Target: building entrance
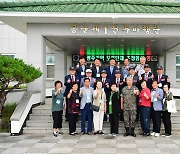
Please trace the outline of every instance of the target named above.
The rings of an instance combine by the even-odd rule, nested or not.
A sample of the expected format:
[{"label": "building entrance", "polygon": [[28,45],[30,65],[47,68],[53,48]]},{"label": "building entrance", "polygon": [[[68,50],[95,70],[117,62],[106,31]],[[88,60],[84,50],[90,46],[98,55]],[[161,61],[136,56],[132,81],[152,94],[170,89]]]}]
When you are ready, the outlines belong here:
[{"label": "building entrance", "polygon": [[82,47],[82,44],[79,48],[78,54],[73,54],[72,57],[72,62],[74,66],[79,62],[79,58],[80,56],[84,56],[86,60],[87,65],[89,65],[89,66],[93,64],[95,59],[97,58],[101,60],[101,64],[103,67],[104,68],[109,65],[109,62],[111,58],[114,58],[116,60],[116,64],[120,69],[123,65],[124,59],[127,58],[129,59],[130,63],[134,65],[135,67],[139,62],[141,57],[144,56],[146,59],[146,64],[147,62],[150,66],[152,71],[155,72],[158,64],[159,59],[159,55],[152,52],[150,47],[146,47],[146,45],[144,45],[138,46],[137,44],[133,46],[132,44],[126,44],[126,46],[122,44],[123,43],[119,41],[119,46],[117,42],[115,47],[109,44],[107,46],[105,41],[104,45],[106,45],[103,48],[102,44],[100,47],[96,46],[95,47],[83,45]]}]

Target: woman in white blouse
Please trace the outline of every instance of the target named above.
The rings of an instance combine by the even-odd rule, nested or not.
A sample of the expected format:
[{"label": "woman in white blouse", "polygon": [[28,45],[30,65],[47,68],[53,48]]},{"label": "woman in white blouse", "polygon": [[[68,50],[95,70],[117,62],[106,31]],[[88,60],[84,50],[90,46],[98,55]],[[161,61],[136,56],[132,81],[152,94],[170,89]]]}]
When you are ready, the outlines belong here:
[{"label": "woman in white blouse", "polygon": [[96,84],[96,90],[94,90],[93,95],[93,105],[99,106],[99,112],[93,111],[93,115],[94,131],[94,135],[99,134],[104,134],[102,130],[103,126],[103,123],[104,113],[106,113],[106,95],[103,89],[102,88],[102,83],[101,81],[97,81]]}]

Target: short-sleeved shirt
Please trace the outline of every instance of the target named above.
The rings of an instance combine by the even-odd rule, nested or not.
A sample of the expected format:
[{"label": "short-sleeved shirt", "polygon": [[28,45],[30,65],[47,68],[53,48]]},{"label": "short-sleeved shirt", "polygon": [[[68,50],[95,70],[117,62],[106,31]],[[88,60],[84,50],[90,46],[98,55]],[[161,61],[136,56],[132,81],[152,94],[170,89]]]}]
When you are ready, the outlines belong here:
[{"label": "short-sleeved shirt", "polygon": [[53,90],[52,91],[52,107],[51,108],[52,112],[57,111],[62,111],[63,109],[63,102],[64,100],[63,93],[61,92],[56,95],[55,96],[56,89],[55,89]]},{"label": "short-sleeved shirt", "polygon": [[136,110],[137,108],[137,97],[134,93],[134,89],[137,90],[139,89],[135,86],[132,86],[129,90],[128,86],[126,86],[122,89],[122,93],[121,95],[123,98],[124,110]]}]

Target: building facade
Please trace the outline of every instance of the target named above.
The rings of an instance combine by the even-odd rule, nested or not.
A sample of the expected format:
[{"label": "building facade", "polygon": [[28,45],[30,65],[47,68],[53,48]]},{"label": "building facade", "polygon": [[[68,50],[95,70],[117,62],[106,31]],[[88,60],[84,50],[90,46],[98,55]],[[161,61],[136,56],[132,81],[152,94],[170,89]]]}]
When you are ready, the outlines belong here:
[{"label": "building facade", "polygon": [[50,0],[41,2],[35,1],[2,3],[0,6],[0,30],[0,53],[4,55],[12,56],[23,59],[27,63],[33,64],[35,67],[40,68],[43,73],[42,77],[32,83],[28,84],[28,90],[41,91],[41,98],[44,102],[46,94],[46,89],[52,88],[55,80],[64,80],[64,76],[68,73],[69,66],[77,64],[79,55],[85,55],[88,63],[92,63],[95,57],[101,58],[105,66],[110,58],[115,57],[121,66],[125,56],[128,56],[132,63],[136,64],[141,56],[145,55],[154,72],[156,69],[156,65],[159,64],[163,66],[165,72],[170,78],[173,88],[180,89],[180,22],[179,18],[180,8],[180,3],[176,2],[151,2],[141,1],[143,2],[121,0],[117,1],[107,1],[105,2],[101,0],[96,2],[90,0],[86,1],[71,2],[60,0],[59,2]]}]

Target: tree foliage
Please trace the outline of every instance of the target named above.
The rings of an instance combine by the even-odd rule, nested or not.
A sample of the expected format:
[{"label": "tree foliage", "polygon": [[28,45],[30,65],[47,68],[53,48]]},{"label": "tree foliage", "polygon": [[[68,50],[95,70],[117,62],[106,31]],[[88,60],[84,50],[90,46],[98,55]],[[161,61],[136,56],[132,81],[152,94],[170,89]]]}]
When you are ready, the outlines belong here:
[{"label": "tree foliage", "polygon": [[[41,69],[37,69],[31,65],[27,64],[24,63],[23,60],[0,55],[0,114],[1,116],[2,107],[4,104],[6,100],[6,96],[8,92],[12,91],[13,89],[17,88],[22,84],[29,83],[40,77],[42,74],[43,73],[39,70]],[[10,88],[8,88],[8,87],[11,82],[15,82],[16,84]]]}]

